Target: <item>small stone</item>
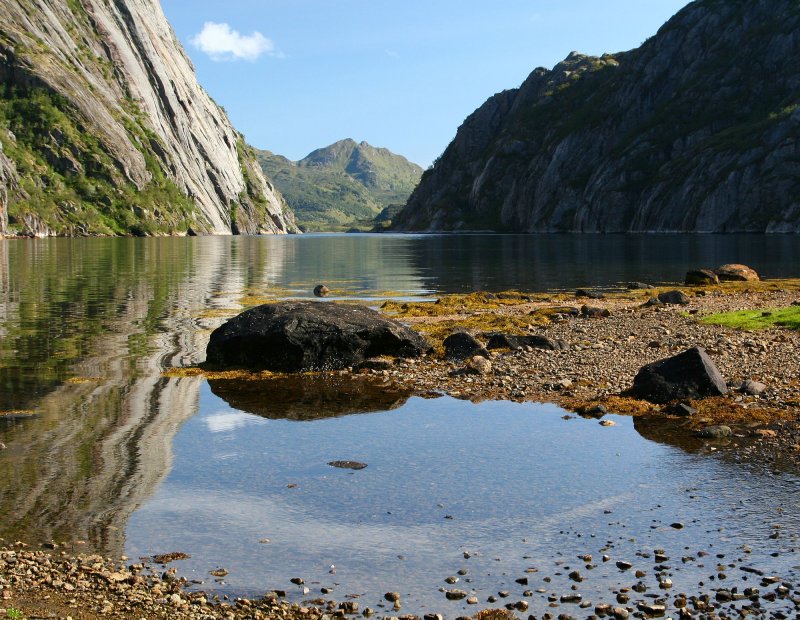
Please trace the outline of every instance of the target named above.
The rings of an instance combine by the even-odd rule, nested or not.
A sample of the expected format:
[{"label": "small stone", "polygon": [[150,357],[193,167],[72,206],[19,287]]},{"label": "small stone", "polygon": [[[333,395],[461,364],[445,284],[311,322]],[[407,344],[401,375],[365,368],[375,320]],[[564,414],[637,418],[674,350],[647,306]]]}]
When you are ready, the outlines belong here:
[{"label": "small stone", "polygon": [[611,611],[611,613],[616,620],[627,620],[629,616],[629,613],[627,609],[620,607],[614,607]]},{"label": "small stone", "polygon": [[632,568],[632,564],[628,562],[624,561],[618,561],[617,560],[616,565],[619,569],[624,571],[629,569]]},{"label": "small stone", "polygon": [[358,613],[359,605],[356,601],[348,601],[340,603],[339,608],[342,611],[346,614],[354,614]]},{"label": "small stone", "polygon": [[339,461],[332,461],[327,463],[329,466],[337,468],[355,470],[360,470],[366,468],[367,464],[362,462],[346,460],[341,460]]},{"label": "small stone", "polygon": [[702,438],[718,439],[732,437],[732,429],[725,425],[713,425],[696,432],[695,435]]},{"label": "small stone", "polygon": [[384,594],[385,601],[386,600],[390,602],[396,602],[400,600],[400,596],[401,596],[399,592],[388,592]]},{"label": "small stone", "polygon": [[490,361],[484,357],[480,356],[474,356],[468,363],[465,369],[468,373],[480,375],[489,375],[492,371],[492,365]]},{"label": "small stone", "polygon": [[470,605],[476,605],[479,603],[479,599],[475,596],[471,596],[466,599],[466,603]]},{"label": "small stone", "polygon": [[467,592],[457,589],[454,589],[445,591],[445,597],[449,600],[459,600],[463,599],[467,597]]},{"label": "small stone", "polygon": [[460,578],[453,576],[448,576],[444,581],[449,584],[454,584],[458,582]]},{"label": "small stone", "polygon": [[756,396],[760,396],[765,392],[767,388],[766,384],[752,380],[748,380],[743,382],[740,388],[741,391],[749,395]]},{"label": "small stone", "polygon": [[317,297],[326,297],[330,292],[329,288],[323,284],[318,284],[313,290],[313,294]]}]

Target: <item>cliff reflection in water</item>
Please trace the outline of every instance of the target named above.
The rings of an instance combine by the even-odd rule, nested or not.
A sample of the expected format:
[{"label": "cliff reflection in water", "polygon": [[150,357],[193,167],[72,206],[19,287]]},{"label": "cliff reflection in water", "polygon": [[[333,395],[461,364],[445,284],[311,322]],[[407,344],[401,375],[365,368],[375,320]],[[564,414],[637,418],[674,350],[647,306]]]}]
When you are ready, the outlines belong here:
[{"label": "cliff reflection in water", "polygon": [[132,511],[151,494],[170,468],[172,439],[183,422],[196,413],[201,378],[164,379],[161,374],[165,367],[202,362],[208,331],[223,319],[194,319],[202,309],[220,307],[231,308],[246,287],[269,287],[282,272],[284,244],[251,244],[243,257],[231,248],[232,239],[208,239],[90,239],[0,242],[0,279],[3,285],[0,303],[3,337],[0,341],[0,410],[30,410],[23,415],[0,416],[0,440],[8,446],[0,454],[0,537],[31,542],[87,540],[87,548],[114,554],[122,553],[125,522]]},{"label": "cliff reflection in water", "polygon": [[[0,537],[33,543],[87,541],[86,548],[112,554],[122,554],[124,532],[129,515],[150,496],[172,467],[172,441],[180,426],[197,412],[201,378],[163,378],[164,368],[202,363],[210,331],[255,298],[310,296],[314,284],[324,277],[345,295],[362,296],[389,289],[419,294],[420,282],[410,269],[403,242],[372,238],[344,241],[296,237],[208,237],[204,238],[3,240],[0,250],[0,412],[24,410],[24,415],[0,415],[0,441],[8,447],[0,453]],[[354,391],[334,385],[312,385],[276,387],[268,401],[299,419],[321,409],[341,416],[350,406],[359,411],[395,406],[402,396],[390,393],[375,400],[362,389]],[[242,387],[244,394],[230,399],[247,399],[250,392]]]}]

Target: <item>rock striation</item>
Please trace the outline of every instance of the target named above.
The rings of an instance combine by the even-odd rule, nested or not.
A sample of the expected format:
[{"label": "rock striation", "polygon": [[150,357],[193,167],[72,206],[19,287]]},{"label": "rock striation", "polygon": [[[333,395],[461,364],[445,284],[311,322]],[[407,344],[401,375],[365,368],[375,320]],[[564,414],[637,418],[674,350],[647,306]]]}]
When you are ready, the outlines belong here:
[{"label": "rock striation", "polygon": [[231,233],[279,233],[296,231],[293,217],[278,191],[264,178],[252,151],[221,109],[198,84],[192,65],[166,19],[157,0],[101,0],[39,1],[9,0],[3,3],[0,36],[0,206],[8,218],[10,232],[29,235]]},{"label": "rock striation", "polygon": [[477,230],[520,232],[800,232],[800,71],[785,60],[800,53],[800,9],[794,0],[754,0],[750,2],[694,1],[684,8],[638,49],[624,53],[592,57],[574,52],[551,70],[536,68],[519,88],[496,94],[465,120],[453,141],[423,178],[402,212],[393,219],[393,229],[406,231]]}]

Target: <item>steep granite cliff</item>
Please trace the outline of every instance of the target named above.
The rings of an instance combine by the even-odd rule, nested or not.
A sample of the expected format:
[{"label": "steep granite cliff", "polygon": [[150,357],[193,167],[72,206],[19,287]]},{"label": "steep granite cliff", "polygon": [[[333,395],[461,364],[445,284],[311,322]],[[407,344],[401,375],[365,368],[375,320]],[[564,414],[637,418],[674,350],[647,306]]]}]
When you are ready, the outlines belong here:
[{"label": "steep granite cliff", "polygon": [[675,231],[708,232],[800,232],[800,69],[789,60],[800,54],[800,4],[795,0],[697,0],[688,5],[637,50],[596,58],[574,53],[551,70],[537,68],[518,89],[494,95],[462,124],[455,138],[431,170],[427,171],[403,211],[393,221],[395,230],[487,230],[529,232],[568,231],[582,232]]},{"label": "steep granite cliff", "polygon": [[0,208],[10,232],[31,235],[227,233],[274,233],[295,231],[294,219],[279,193],[264,177],[250,149],[228,119],[197,82],[193,68],[166,19],[157,0],[4,0],[0,9]]}]

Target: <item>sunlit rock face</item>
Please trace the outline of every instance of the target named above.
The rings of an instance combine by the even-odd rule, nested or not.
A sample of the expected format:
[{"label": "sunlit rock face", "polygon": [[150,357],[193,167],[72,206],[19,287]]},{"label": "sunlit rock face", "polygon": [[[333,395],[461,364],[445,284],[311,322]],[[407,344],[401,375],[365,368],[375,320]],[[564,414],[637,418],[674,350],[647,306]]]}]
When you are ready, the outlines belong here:
[{"label": "sunlit rock face", "polygon": [[[224,112],[198,84],[193,67],[165,17],[157,0],[90,0],[30,2],[11,0],[4,2],[0,30],[0,105],[12,128],[0,134],[0,215],[9,207],[13,232],[35,235],[74,234],[284,233],[297,231],[292,215],[278,191],[265,179],[251,151]],[[36,198],[41,194],[49,209]],[[29,136],[26,126],[37,128]]]},{"label": "sunlit rock face", "polygon": [[423,178],[402,212],[392,220],[396,230],[484,230],[519,232],[800,232],[799,170],[800,73],[784,61],[800,52],[800,14],[793,0],[726,2],[699,0],[689,4],[640,47],[629,52],[593,57],[574,52],[552,69],[536,68],[519,88],[495,94],[463,122],[452,142]]}]

